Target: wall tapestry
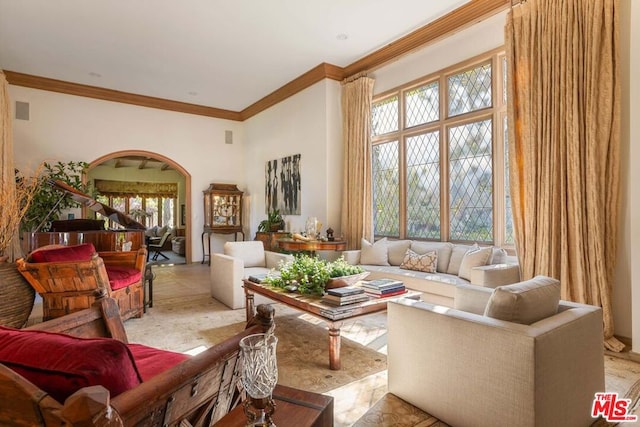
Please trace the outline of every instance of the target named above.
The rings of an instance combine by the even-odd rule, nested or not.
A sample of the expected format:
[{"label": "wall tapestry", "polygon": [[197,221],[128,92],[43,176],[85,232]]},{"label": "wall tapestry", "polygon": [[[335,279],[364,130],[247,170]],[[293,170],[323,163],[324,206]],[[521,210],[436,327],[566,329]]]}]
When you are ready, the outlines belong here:
[{"label": "wall tapestry", "polygon": [[290,156],[273,160],[267,162],[265,168],[265,207],[266,213],[278,208],[282,215],[301,215],[301,209],[300,207],[301,201],[300,165],[301,155],[297,154]]}]

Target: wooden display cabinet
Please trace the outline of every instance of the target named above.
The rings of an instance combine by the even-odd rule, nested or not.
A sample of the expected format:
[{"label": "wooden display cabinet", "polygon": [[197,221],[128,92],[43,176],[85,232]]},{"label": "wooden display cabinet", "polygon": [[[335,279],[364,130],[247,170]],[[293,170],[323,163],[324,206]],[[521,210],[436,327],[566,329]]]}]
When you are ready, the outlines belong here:
[{"label": "wooden display cabinet", "polygon": [[[203,191],[204,195],[204,229],[202,234],[203,250],[203,264],[208,256],[210,261],[210,234],[233,234],[236,241],[238,233],[242,235],[242,240],[244,240],[244,235],[242,223],[242,204],[243,192],[239,190],[235,184],[231,184],[211,183],[209,188]],[[207,238],[209,252],[205,252],[205,235]]]}]

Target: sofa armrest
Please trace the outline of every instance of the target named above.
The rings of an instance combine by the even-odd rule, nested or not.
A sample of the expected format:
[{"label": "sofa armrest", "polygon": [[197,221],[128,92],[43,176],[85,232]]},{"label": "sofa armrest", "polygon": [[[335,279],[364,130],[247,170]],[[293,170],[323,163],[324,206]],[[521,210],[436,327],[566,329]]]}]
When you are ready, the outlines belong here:
[{"label": "sofa armrest", "polygon": [[516,283],[520,281],[519,265],[515,264],[492,264],[473,268],[472,267],[470,274],[470,283],[481,286],[493,288],[498,286]]},{"label": "sofa armrest", "polygon": [[456,286],[454,297],[454,308],[463,311],[480,315],[483,315],[489,299],[493,293],[493,289],[476,285],[470,285],[462,284]]},{"label": "sofa armrest", "polygon": [[270,251],[265,251],[265,262],[266,268],[273,269],[279,269],[281,262],[285,263],[293,261],[293,255]]},{"label": "sofa armrest", "polygon": [[235,309],[244,307],[244,292],[242,286],[242,281],[244,277],[244,263],[241,259],[218,253],[214,253],[211,257],[211,266],[210,270],[211,276],[211,296],[231,308]]},{"label": "sofa armrest", "polygon": [[342,252],[342,255],[345,261],[349,264],[354,265],[358,265],[360,264],[360,260],[361,250],[348,250]]}]

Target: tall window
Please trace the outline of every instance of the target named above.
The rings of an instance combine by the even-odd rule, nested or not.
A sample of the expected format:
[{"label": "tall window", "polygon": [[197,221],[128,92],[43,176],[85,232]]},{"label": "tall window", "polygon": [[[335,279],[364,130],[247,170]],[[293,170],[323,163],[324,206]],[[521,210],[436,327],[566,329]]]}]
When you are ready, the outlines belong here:
[{"label": "tall window", "polygon": [[504,246],[513,246],[513,235],[508,187],[506,145],[506,103],[504,54],[494,51],[375,97],[372,109],[372,153],[374,233],[376,237],[384,237],[488,243]]}]

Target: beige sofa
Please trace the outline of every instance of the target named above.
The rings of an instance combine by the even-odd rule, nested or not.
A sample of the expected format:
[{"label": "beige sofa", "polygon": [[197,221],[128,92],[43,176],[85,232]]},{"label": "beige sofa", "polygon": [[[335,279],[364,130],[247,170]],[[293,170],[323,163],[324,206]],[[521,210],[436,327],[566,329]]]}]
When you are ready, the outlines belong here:
[{"label": "beige sofa", "polygon": [[[483,248],[473,245],[454,244],[447,242],[434,242],[403,240],[392,240],[382,239],[377,241],[372,245],[363,239],[361,250],[343,251],[344,260],[353,265],[359,265],[369,272],[368,280],[383,278],[390,278],[402,280],[406,287],[423,293],[421,297],[423,301],[452,307],[456,285],[470,284],[493,288],[497,286],[519,282],[520,277],[517,257],[507,255],[505,250],[497,248]],[[431,273],[400,268],[408,249],[420,255],[434,250],[437,254],[437,263],[436,272]],[[484,249],[490,253],[486,257],[469,256],[465,259],[465,255],[472,249]]]},{"label": "beige sofa", "polygon": [[[245,308],[245,298],[242,280],[252,275],[268,273],[272,269],[277,269],[282,261],[294,260],[292,255],[265,251],[262,241],[242,241],[240,242],[226,242],[223,247],[224,253],[214,253],[211,257],[210,275],[211,279],[211,296],[232,309]],[[274,302],[256,294],[255,304]]]},{"label": "beige sofa", "polygon": [[[461,285],[456,288],[455,303],[458,310],[403,298],[388,305],[388,391],[452,426],[492,427],[497,426],[540,427],[547,426],[580,427],[592,425],[591,408],[595,393],[604,391],[604,372],[602,314],[601,308],[559,300],[559,282],[539,276],[530,281],[498,288],[502,295],[507,289],[538,281],[557,283],[554,314],[528,324],[520,324],[484,315],[486,309],[495,315],[496,296],[492,296],[495,290],[471,285]],[[522,311],[535,311],[546,305],[537,301],[515,303],[500,315],[520,316]],[[525,300],[529,290],[518,295],[507,292],[508,297],[497,303]],[[491,310],[487,308],[490,297],[494,299]]]}]

